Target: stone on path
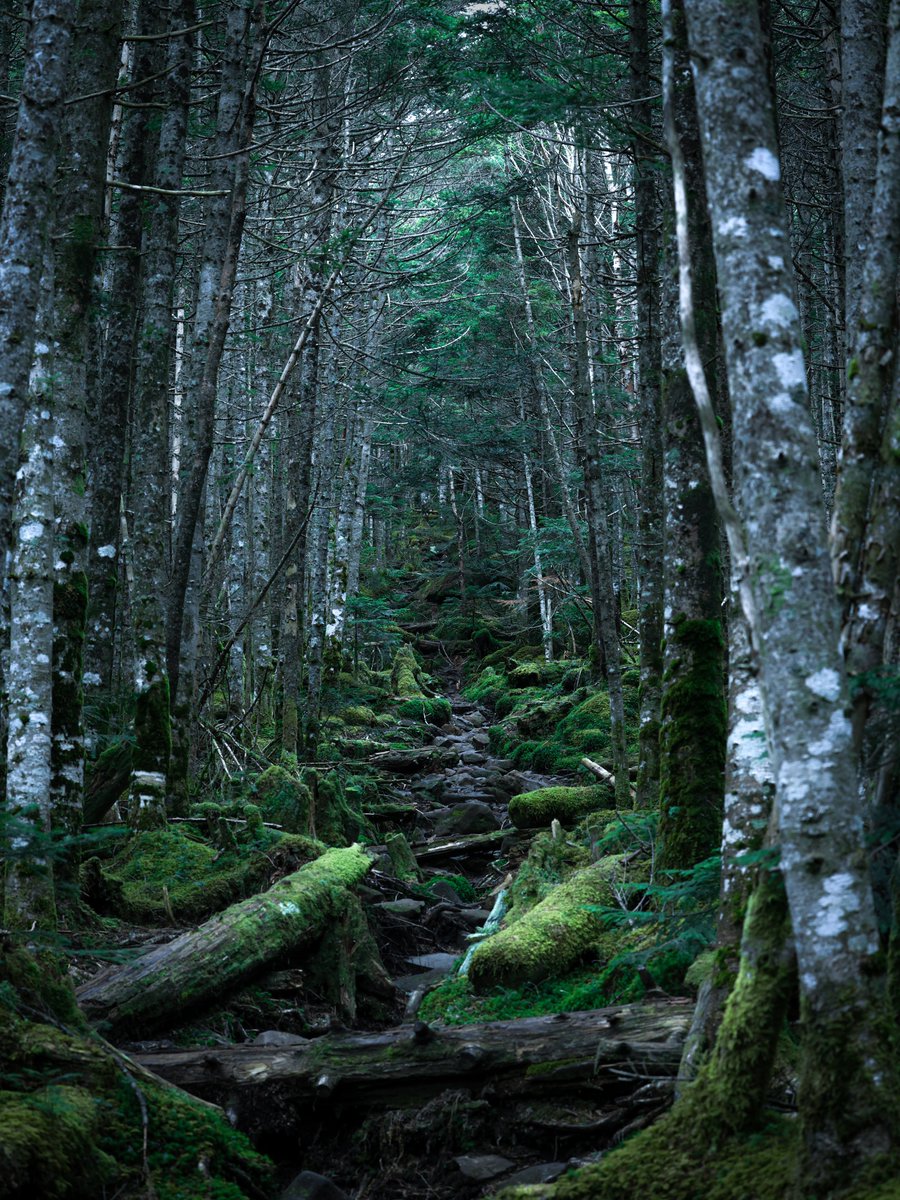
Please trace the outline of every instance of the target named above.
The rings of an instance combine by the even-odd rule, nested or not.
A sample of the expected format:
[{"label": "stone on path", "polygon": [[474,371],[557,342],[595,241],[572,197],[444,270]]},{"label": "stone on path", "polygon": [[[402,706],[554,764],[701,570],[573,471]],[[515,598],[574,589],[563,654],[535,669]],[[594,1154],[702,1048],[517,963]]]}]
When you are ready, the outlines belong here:
[{"label": "stone on path", "polygon": [[456,1157],[454,1160],[465,1177],[479,1182],[490,1180],[502,1174],[515,1166],[514,1162],[504,1157],[497,1155],[466,1155]]}]

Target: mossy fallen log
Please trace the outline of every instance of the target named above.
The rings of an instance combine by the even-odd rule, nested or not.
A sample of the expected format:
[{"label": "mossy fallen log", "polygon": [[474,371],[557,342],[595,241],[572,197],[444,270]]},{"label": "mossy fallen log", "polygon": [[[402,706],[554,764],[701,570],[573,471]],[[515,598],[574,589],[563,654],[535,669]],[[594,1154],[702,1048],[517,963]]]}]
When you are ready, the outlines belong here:
[{"label": "mossy fallen log", "polygon": [[609,786],[598,785],[594,786],[555,786],[513,796],[509,803],[509,817],[517,828],[537,828],[549,825],[555,818],[564,826],[570,826],[586,814],[597,810],[610,809],[614,794]]},{"label": "mossy fallen log", "polygon": [[109,745],[87,769],[83,807],[83,820],[86,825],[100,822],[128,788],[131,776],[133,753],[133,744],[124,740]]},{"label": "mossy fallen log", "polygon": [[552,975],[562,976],[586,954],[612,935],[604,930],[596,908],[612,906],[613,900],[613,885],[622,876],[622,856],[609,856],[576,872],[526,914],[477,947],[471,959],[469,977],[473,990],[482,994],[494,987],[518,987],[529,982],[537,982]]},{"label": "mossy fallen log", "polygon": [[347,1107],[410,1106],[451,1086],[490,1087],[492,1097],[558,1090],[569,1092],[579,1083],[593,1090],[614,1091],[626,1068],[639,1075],[670,1076],[676,1074],[692,1008],[688,1000],[673,999],[661,1002],[457,1027],[409,1025],[372,1033],[331,1034],[307,1043],[278,1047],[248,1045],[157,1052],[136,1056],[139,1063],[188,1091],[207,1098],[233,1096],[235,1088],[273,1089],[281,1105],[287,1097],[293,1104],[335,1102]]},{"label": "mossy fallen log", "polygon": [[345,913],[354,898],[350,891],[369,871],[372,862],[358,846],[332,850],[277,883],[266,892],[231,906],[199,927],[146,954],[124,968],[112,969],[78,989],[79,1004],[94,1022],[105,1022],[117,1030],[146,1030],[210,1003],[290,954],[313,946]]}]

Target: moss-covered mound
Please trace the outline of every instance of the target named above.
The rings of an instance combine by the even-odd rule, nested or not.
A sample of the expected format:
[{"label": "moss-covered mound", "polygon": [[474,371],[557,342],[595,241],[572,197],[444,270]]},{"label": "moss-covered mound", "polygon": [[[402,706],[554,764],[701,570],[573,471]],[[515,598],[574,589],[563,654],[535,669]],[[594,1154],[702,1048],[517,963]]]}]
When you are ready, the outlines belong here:
[{"label": "moss-covered mound", "polygon": [[605,785],[579,787],[555,786],[517,795],[511,798],[509,805],[509,815],[515,827],[525,829],[546,826],[554,819],[559,820],[562,825],[571,826],[588,813],[602,809],[608,809],[613,796],[612,790]]},{"label": "moss-covered mound", "polygon": [[272,1166],[253,1150],[247,1138],[233,1130],[222,1113],[174,1089],[165,1088],[143,1074],[133,1074],[126,1059],[113,1056],[103,1044],[84,1036],[66,1034],[52,1025],[20,1020],[4,1010],[1,1017],[6,1029],[3,1049],[8,1071],[14,1072],[17,1090],[0,1090],[0,1194],[12,1200],[78,1200],[90,1196],[115,1196],[122,1200],[134,1200],[151,1195],[160,1200],[238,1200],[270,1193],[274,1185]]},{"label": "moss-covered mound", "polygon": [[422,685],[422,670],[412,648],[408,645],[403,645],[397,652],[391,669],[391,689],[396,696],[403,697],[419,697],[425,694]]},{"label": "moss-covered mound", "polygon": [[532,838],[526,858],[517,871],[509,890],[507,925],[515,922],[536,905],[548,897],[554,889],[577,870],[589,865],[591,858],[587,843],[571,837],[554,837],[550,831],[539,833]]},{"label": "moss-covered mound", "polygon": [[606,958],[613,952],[614,937],[605,931],[596,909],[613,905],[613,885],[622,875],[622,856],[610,856],[577,872],[557,887],[528,913],[477,947],[470,963],[469,976],[474,991],[482,993],[494,987],[516,987],[553,976],[561,977],[587,953],[601,949]]},{"label": "moss-covered mound", "polygon": [[313,798],[310,789],[281,765],[272,765],[254,781],[253,795],[265,821],[281,825],[288,832],[307,834],[312,833],[313,817]]},{"label": "moss-covered mound", "polygon": [[447,699],[422,697],[409,699],[400,704],[396,710],[399,716],[422,721],[427,724],[440,726],[446,724],[451,718],[451,705]]},{"label": "moss-covered mound", "polygon": [[207,842],[191,825],[176,825],[160,830],[136,833],[123,841],[107,864],[90,858],[82,868],[82,883],[86,900],[101,911],[141,923],[158,924],[199,921],[260,888],[264,888],[274,869],[294,870],[323,854],[325,846],[307,837],[286,835],[260,828],[252,814],[245,829],[239,831],[233,848],[226,851]]}]

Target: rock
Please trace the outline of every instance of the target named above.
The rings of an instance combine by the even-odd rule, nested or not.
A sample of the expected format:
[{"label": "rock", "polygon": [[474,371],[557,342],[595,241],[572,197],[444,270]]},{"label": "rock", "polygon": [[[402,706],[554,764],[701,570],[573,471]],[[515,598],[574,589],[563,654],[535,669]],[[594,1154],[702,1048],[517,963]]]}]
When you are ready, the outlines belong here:
[{"label": "rock", "polygon": [[490,916],[490,910],[479,908],[465,908],[460,911],[459,916],[468,923],[474,925],[482,925],[487,921]]},{"label": "rock", "polygon": [[461,753],[459,757],[461,762],[467,765],[482,765],[485,761],[485,756],[477,750],[466,750]]},{"label": "rock", "polygon": [[258,1034],[253,1040],[252,1044],[262,1046],[279,1046],[306,1045],[310,1039],[294,1034],[277,1030],[265,1030]]},{"label": "rock", "polygon": [[513,1161],[498,1155],[463,1155],[454,1159],[461,1172],[466,1178],[481,1182],[490,1180],[502,1174],[516,1165]]},{"label": "rock", "polygon": [[564,1162],[553,1162],[533,1165],[516,1172],[504,1181],[504,1185],[535,1184],[550,1183],[557,1179],[566,1169],[568,1164]]},{"label": "rock", "polygon": [[403,898],[391,901],[383,901],[374,906],[386,912],[396,915],[413,917],[421,913],[425,906],[424,901],[418,900],[411,898]]},{"label": "rock", "polygon": [[347,1194],[327,1178],[310,1171],[304,1171],[297,1175],[282,1193],[280,1200],[348,1200]]},{"label": "rock", "polygon": [[432,987],[447,978],[447,972],[442,970],[432,970],[399,977],[393,980],[394,986],[399,991],[411,995],[418,992],[424,995]]},{"label": "rock", "polygon": [[457,905],[462,905],[463,901],[457,892],[449,882],[445,880],[438,880],[430,888],[432,895],[439,899],[444,900]]},{"label": "rock", "polygon": [[505,774],[515,771],[515,765],[514,760],[499,758],[491,760],[491,764],[494,771],[498,773]]},{"label": "rock", "polygon": [[469,834],[489,832],[499,828],[500,823],[492,809],[481,800],[468,800],[444,811],[439,817],[434,827],[436,836],[456,837]]},{"label": "rock", "polygon": [[471,739],[473,746],[483,749],[487,749],[490,744],[490,738],[488,734],[478,730]]},{"label": "rock", "polygon": [[474,711],[466,715],[470,725],[475,728],[480,728],[484,726],[485,722],[484,716],[479,711]]}]

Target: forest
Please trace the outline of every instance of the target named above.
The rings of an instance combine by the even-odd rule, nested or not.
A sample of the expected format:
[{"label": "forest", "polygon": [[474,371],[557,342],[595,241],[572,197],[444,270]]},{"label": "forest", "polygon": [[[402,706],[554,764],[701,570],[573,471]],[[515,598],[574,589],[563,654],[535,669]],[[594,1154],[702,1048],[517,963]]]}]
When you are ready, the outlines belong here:
[{"label": "forest", "polygon": [[900,0],[0,0],[0,1200],[900,1200],[900,317]]}]

